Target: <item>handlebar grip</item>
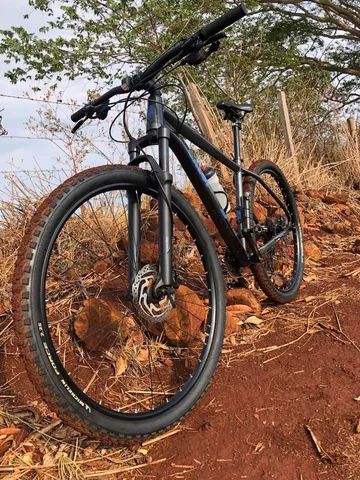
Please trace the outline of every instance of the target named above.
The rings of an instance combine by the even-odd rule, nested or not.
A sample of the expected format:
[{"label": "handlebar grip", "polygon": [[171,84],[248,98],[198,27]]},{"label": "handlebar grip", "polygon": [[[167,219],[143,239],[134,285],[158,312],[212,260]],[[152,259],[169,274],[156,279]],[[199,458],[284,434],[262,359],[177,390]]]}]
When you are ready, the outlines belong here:
[{"label": "handlebar grip", "polygon": [[200,29],[199,35],[202,40],[206,40],[234,23],[242,18],[247,15],[248,12],[245,6],[242,4],[228,11],[222,16],[205,26]]},{"label": "handlebar grip", "polygon": [[117,95],[129,92],[129,87],[125,84],[126,80],[131,77],[126,77],[123,84],[119,86],[113,88],[104,94],[100,96],[96,99],[86,105],[71,115],[71,119],[74,123],[80,120],[88,113],[90,106],[95,107],[101,104],[107,102],[111,98],[116,95]]},{"label": "handlebar grip", "polygon": [[85,106],[83,107],[71,115],[71,120],[74,122],[76,122],[80,120],[85,116],[87,112],[88,106]]}]

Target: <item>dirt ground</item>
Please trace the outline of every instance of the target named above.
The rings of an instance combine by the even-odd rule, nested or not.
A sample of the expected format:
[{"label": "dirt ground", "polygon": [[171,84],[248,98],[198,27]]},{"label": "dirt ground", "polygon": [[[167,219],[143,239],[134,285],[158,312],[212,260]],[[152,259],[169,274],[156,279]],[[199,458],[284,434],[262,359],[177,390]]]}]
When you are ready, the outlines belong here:
[{"label": "dirt ground", "polygon": [[358,236],[351,231],[345,234],[326,233],[318,227],[306,227],[306,238],[316,243],[322,251],[322,257],[316,261],[307,260],[301,295],[295,302],[282,306],[269,305],[264,301],[260,325],[244,325],[239,332],[226,340],[221,361],[213,382],[201,402],[183,422],[166,438],[146,445],[116,452],[80,436],[69,427],[61,427],[57,418],[43,406],[26,377],[12,337],[4,347],[1,360],[1,401],[7,412],[20,411],[22,406],[36,417],[31,421],[39,426],[50,425],[51,437],[39,446],[31,436],[27,438],[32,427],[26,427],[26,414],[17,416],[25,423],[11,451],[3,438],[1,444],[2,466],[15,463],[14,452],[32,452],[31,463],[44,462],[44,451],[56,457],[60,447],[51,449],[52,440],[80,445],[85,451],[83,458],[100,456],[104,459],[116,453],[131,465],[147,464],[142,468],[120,474],[119,460],[106,467],[115,473],[103,471],[103,475],[74,476],[74,472],[59,476],[38,476],[33,472],[26,477],[19,471],[0,473],[0,478],[105,478],[127,480],[133,479],[238,480],[345,480],[360,479],[360,375],[360,254],[352,253],[352,247]]},{"label": "dirt ground", "polygon": [[237,343],[226,341],[221,365],[210,388],[201,403],[180,427],[181,431],[152,449],[151,456],[158,459],[167,458],[162,464],[146,469],[144,478],[200,480],[236,479],[261,480],[347,480],[360,478],[360,426],[360,328],[360,256],[349,251],[356,237],[326,236],[317,231],[307,233],[307,237],[317,237],[322,246],[323,256],[319,262],[308,262],[300,299],[286,306],[264,308],[264,325],[260,327],[251,344],[252,331],[238,335]]}]

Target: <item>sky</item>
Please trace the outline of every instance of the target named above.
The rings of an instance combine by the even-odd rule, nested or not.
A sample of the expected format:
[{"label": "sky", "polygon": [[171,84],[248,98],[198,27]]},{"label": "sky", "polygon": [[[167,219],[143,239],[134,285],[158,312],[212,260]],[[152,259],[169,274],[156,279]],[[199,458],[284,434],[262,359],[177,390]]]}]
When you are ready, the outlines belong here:
[{"label": "sky", "polygon": [[[53,162],[52,158],[60,154],[57,148],[50,143],[42,140],[34,140],[20,139],[11,137],[33,136],[26,128],[26,123],[31,116],[36,116],[36,112],[42,103],[16,99],[0,97],[0,109],[4,109],[1,114],[3,118],[2,123],[4,127],[8,132],[8,137],[0,137],[0,170],[15,169],[28,169],[33,168],[35,158],[41,167],[48,168]],[[0,28],[5,29],[13,25],[20,25],[29,26],[35,30],[42,24],[45,16],[37,12],[32,12],[29,20],[24,20],[23,15],[31,11],[27,0],[1,0],[1,13]],[[3,76],[7,68],[0,56],[0,95],[24,96],[27,92],[31,97],[35,97],[28,84],[21,83],[14,85]],[[84,87],[79,83],[69,86],[67,95],[81,98],[84,94]],[[63,106],[64,116],[70,113],[69,107]],[[39,82],[36,86],[46,90],[45,84]],[[37,98],[42,96],[38,93]]]},{"label": "sky", "polygon": [[[51,142],[47,140],[20,138],[15,137],[35,137],[33,133],[26,128],[26,124],[32,116],[38,118],[37,111],[44,103],[0,96],[0,107],[3,127],[8,131],[8,136],[0,136],[0,191],[6,190],[6,177],[8,171],[16,171],[21,175],[20,171],[25,170],[30,172],[23,173],[25,177],[32,174],[32,170],[39,168],[45,170],[62,169],[65,156],[63,152]],[[22,25],[34,31],[46,22],[47,16],[43,13],[31,9],[27,0],[0,0],[0,29],[6,29],[13,25]],[[47,92],[47,86],[44,81],[28,84],[23,82],[13,85],[4,75],[8,67],[0,56],[0,95],[5,95],[21,97],[28,95],[33,98],[42,99],[42,93]],[[66,103],[69,98],[75,100],[80,106],[87,102],[86,91],[92,87],[87,79],[78,79],[73,81],[65,81],[60,85],[63,92],[62,101]],[[62,105],[54,106],[62,119],[69,122],[69,129],[72,124],[69,118],[74,109],[70,106]],[[108,145],[108,137],[106,136],[95,143],[109,156],[113,156],[112,150]],[[91,155],[85,160],[84,166],[107,162],[102,157]],[[124,155],[124,147],[118,147],[115,154]],[[30,89],[34,86],[40,88],[41,92],[35,93]],[[94,128],[88,126],[86,132],[95,133]],[[30,12],[30,17],[27,21],[22,16]],[[52,100],[57,99],[56,94]]]},{"label": "sky", "polygon": [[[24,97],[28,96],[40,100],[48,90],[48,85],[43,81],[13,84],[4,76],[9,66],[5,64],[0,55],[0,107],[3,127],[8,131],[8,136],[0,136],[0,199],[9,198],[9,185],[13,184],[9,180],[15,173],[33,191],[39,190],[41,196],[54,188],[70,175],[67,155],[51,141],[36,138],[34,132],[29,131],[26,125],[31,117],[39,119],[38,110],[47,105],[39,101],[32,101],[13,97]],[[115,112],[111,112],[107,120],[102,122],[103,136],[99,136],[99,127],[97,123],[86,126],[84,132],[95,138],[94,143],[99,150],[105,154],[105,158],[100,154],[91,153],[85,157],[82,168],[95,165],[112,162],[127,163],[127,146],[111,143],[107,132]],[[44,13],[36,11],[29,7],[28,0],[0,0],[0,29],[7,29],[13,26],[23,26],[28,30],[36,32],[40,26],[44,25],[48,17]],[[80,107],[87,102],[86,92],[96,86],[90,84],[89,80],[79,78],[73,81],[64,80],[60,85],[63,104],[74,100]],[[64,104],[53,106],[61,120],[65,122],[69,132],[73,125],[69,116],[75,111],[73,107]],[[134,133],[138,131],[140,124],[135,110],[128,117],[131,129]],[[178,186],[183,185],[184,179],[177,162],[173,162],[173,170]],[[34,170],[42,169],[44,177],[48,182],[44,192],[41,191],[41,185],[37,186],[38,177]],[[119,127],[115,131],[116,138],[122,135]],[[40,92],[33,93],[32,87],[40,88]],[[154,148],[149,147],[151,154],[156,155]],[[56,91],[52,100],[58,100],[58,95]],[[26,14],[30,14],[29,19],[22,18]]]}]

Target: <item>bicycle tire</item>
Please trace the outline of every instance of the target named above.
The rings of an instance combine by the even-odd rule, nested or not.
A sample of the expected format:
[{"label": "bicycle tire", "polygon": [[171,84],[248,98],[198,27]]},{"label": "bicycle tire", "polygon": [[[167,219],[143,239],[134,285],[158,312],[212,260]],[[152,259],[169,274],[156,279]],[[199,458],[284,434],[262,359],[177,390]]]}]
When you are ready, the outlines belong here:
[{"label": "bicycle tire", "polygon": [[[290,186],[285,176],[281,170],[277,165],[270,161],[265,160],[256,162],[251,165],[249,169],[259,176],[270,175],[277,185],[290,214],[293,223],[293,227],[292,231],[294,248],[293,261],[293,274],[291,282],[284,288],[280,288],[271,278],[271,276],[264,264],[264,259],[251,265],[252,272],[258,284],[265,294],[273,301],[280,304],[292,301],[297,295],[302,281],[304,265],[304,256],[301,223],[294,195]],[[254,213],[254,207],[256,199],[256,189],[259,183],[254,177],[246,176],[244,179],[244,192],[250,193],[250,206],[253,225],[259,224]]]},{"label": "bicycle tire", "polygon": [[225,309],[224,286],[221,270],[214,245],[198,215],[182,194],[173,187],[172,192],[172,204],[175,213],[183,219],[201,254],[209,283],[208,288],[212,290],[211,329],[207,346],[207,353],[196,381],[179,400],[160,413],[134,415],[130,418],[123,414],[110,414],[100,405],[91,404],[91,412],[84,406],[89,405],[89,397],[75,385],[64,381],[66,370],[59,370],[59,360],[54,349],[49,352],[51,340],[50,335],[44,336],[44,332],[47,328],[43,294],[43,280],[44,270],[54,233],[79,203],[79,199],[91,197],[92,193],[107,188],[125,187],[148,192],[156,199],[158,186],[151,174],[136,167],[108,165],[89,169],[70,178],[52,192],[42,203],[30,221],[19,250],[15,268],[13,284],[13,311],[18,340],[28,374],[40,395],[63,420],[81,432],[111,444],[152,436],[166,430],[179,421],[192,409],[202,396],[210,382],[219,359],[223,340],[225,323]]}]

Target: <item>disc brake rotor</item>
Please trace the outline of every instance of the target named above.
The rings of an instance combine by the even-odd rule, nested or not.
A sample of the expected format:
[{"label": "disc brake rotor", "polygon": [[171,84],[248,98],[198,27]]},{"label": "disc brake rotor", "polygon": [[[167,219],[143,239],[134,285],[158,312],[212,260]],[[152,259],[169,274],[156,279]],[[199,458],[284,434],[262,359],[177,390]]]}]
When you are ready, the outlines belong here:
[{"label": "disc brake rotor", "polygon": [[173,308],[171,300],[168,296],[155,303],[149,300],[150,296],[149,295],[151,287],[155,283],[158,273],[158,269],[156,265],[147,264],[141,269],[140,269],[135,278],[132,287],[132,295],[133,303],[140,317],[153,324],[163,322],[169,315]]}]

